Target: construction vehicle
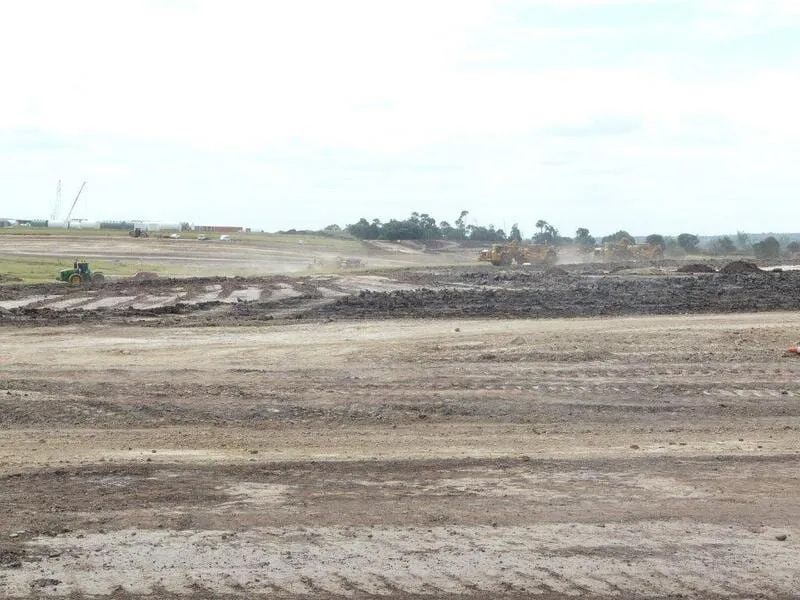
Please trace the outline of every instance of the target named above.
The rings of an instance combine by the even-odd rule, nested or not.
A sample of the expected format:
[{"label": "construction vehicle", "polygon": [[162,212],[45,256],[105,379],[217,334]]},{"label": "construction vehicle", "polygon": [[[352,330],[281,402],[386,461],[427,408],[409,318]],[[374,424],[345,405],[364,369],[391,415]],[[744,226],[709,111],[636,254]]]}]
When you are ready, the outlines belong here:
[{"label": "construction vehicle", "polygon": [[149,234],[146,230],[138,227],[128,232],[129,236],[136,238],[148,238]]},{"label": "construction vehicle", "polygon": [[67,215],[66,219],[66,223],[67,229],[70,229],[71,221],[71,217],[72,215],[78,200],[85,187],[86,183],[85,180],[81,185],[75,198]]},{"label": "construction vehicle", "polygon": [[628,239],[624,239],[614,242],[607,242],[601,247],[596,248],[594,252],[594,256],[599,259],[606,261],[645,260],[655,260],[663,258],[664,250],[660,245],[648,244],[638,244]]},{"label": "construction vehicle", "polygon": [[61,270],[57,280],[73,285],[79,285],[90,284],[97,285],[102,284],[105,280],[103,273],[90,270],[89,262],[76,260],[73,265],[73,268]]},{"label": "construction vehicle", "polygon": [[489,262],[495,266],[508,266],[514,263],[521,264],[551,265],[557,263],[557,250],[552,246],[540,244],[527,245],[523,245],[515,241],[507,244],[494,244],[491,249],[481,250],[478,260],[484,262]]}]

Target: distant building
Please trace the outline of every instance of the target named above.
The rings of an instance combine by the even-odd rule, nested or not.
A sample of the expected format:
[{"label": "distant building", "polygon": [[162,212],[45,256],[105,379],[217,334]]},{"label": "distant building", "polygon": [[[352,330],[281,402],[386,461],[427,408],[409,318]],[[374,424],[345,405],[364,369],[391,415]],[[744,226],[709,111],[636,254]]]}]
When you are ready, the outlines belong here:
[{"label": "distant building", "polygon": [[226,234],[243,232],[244,228],[240,226],[230,226],[208,225],[199,225],[194,227],[195,232],[205,232]]},{"label": "distant building", "polygon": [[177,223],[164,223],[140,221],[132,221],[133,227],[139,228],[149,232],[164,231],[181,231],[181,225]]}]

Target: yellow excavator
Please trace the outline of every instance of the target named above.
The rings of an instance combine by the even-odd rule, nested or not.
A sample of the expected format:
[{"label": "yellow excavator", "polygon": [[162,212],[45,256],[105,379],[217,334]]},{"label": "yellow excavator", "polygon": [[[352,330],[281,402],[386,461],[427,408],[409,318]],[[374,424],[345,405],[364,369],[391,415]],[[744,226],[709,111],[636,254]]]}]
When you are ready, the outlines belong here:
[{"label": "yellow excavator", "polygon": [[552,265],[556,263],[558,257],[556,249],[552,246],[539,244],[525,245],[515,242],[504,244],[494,244],[491,249],[482,250],[479,255],[478,260],[484,262],[489,262],[495,266],[508,266],[512,264]]}]

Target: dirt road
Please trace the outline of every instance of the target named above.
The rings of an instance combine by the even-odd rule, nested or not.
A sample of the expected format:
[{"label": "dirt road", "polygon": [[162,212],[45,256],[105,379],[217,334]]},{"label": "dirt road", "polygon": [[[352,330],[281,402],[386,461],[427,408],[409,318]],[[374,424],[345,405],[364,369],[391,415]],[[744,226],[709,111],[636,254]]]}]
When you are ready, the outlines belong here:
[{"label": "dirt road", "polygon": [[0,329],[0,597],[309,597],[424,596],[638,598],[642,597],[793,598],[800,587],[800,363],[781,354],[800,328],[797,313],[550,320],[404,320],[265,323],[258,326],[184,328],[97,324]]}]

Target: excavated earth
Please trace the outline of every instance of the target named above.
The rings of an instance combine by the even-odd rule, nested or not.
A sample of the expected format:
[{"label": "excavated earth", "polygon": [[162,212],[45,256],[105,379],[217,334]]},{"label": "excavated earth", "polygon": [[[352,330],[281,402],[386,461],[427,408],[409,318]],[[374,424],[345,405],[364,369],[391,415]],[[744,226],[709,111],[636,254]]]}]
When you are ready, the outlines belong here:
[{"label": "excavated earth", "polygon": [[784,351],[800,338],[800,278],[794,273],[676,274],[673,266],[564,267],[562,272],[468,268],[416,269],[328,276],[117,281],[95,289],[0,285],[0,598],[174,599],[195,598],[398,598],[781,599],[797,598],[800,579],[800,359]]},{"label": "excavated earth", "polygon": [[501,318],[535,318],[792,310],[800,309],[800,271],[777,272],[743,269],[740,263],[733,263],[732,273],[679,273],[652,267],[641,274],[642,269],[611,268],[611,272],[588,271],[584,264],[569,271],[562,268],[546,271],[451,268],[445,269],[414,269],[343,276],[165,279],[111,282],[97,288],[75,289],[59,284],[0,286],[0,323],[23,324],[64,324],[87,321],[162,325],[241,324],[287,318],[442,318],[466,316]]}]

